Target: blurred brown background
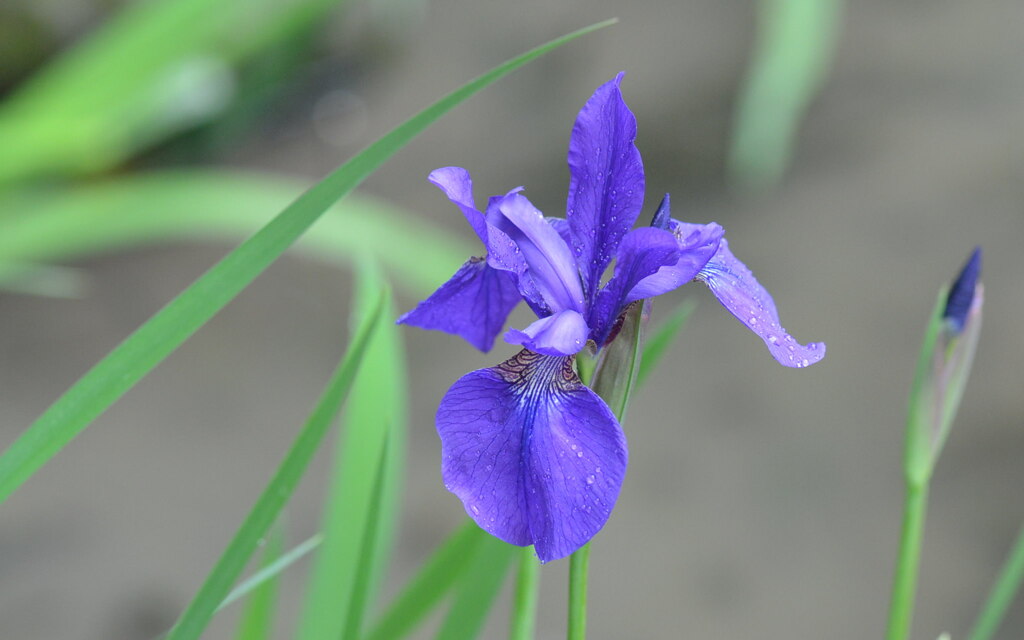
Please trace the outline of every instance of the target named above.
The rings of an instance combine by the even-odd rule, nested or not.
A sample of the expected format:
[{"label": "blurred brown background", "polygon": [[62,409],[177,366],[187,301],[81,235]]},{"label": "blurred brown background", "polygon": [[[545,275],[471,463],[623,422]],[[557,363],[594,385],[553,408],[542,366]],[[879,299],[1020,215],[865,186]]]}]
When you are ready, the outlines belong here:
[{"label": "blurred brown background", "polygon": [[[591,638],[725,638],[862,640],[883,635],[901,511],[900,465],[905,400],[922,331],[939,285],[951,279],[975,244],[985,248],[985,323],[971,382],[932,487],[914,638],[963,637],[1024,517],[1024,397],[1022,393],[1024,240],[1024,5],[1018,0],[855,2],[847,6],[832,75],[804,121],[790,172],[774,191],[740,194],[727,188],[724,166],[737,90],[751,51],[756,16],[751,3],[708,0],[484,3],[438,0],[430,3],[355,5],[323,29],[316,56],[244,130],[217,144],[181,142],[151,152],[140,164],[197,163],[268,169],[316,179],[434,98],[514,54],[585,24],[618,15],[622,22],[539,60],[459,107],[395,157],[362,188],[472,240],[459,214],[424,178],[434,168],[457,163],[473,172],[478,198],[522,184],[541,210],[562,216],[567,185],[565,150],[574,115],[596,86],[625,69],[623,90],[640,123],[638,143],[648,171],[648,210],[669,190],[676,218],[725,225],[732,248],[774,295],[785,325],[799,340],[828,342],[826,361],[806,371],[784,369],[698,285],[682,290],[701,303],[659,373],[636,398],[625,427],[631,444],[631,470],[616,512],[595,542],[591,565]],[[349,274],[298,256],[285,257],[9,500],[0,514],[0,639],[149,639],[167,627],[201,582],[293,437],[343,347]],[[167,246],[83,260],[92,288],[84,300],[58,300],[0,294],[0,443],[5,445],[95,361],[228,250],[227,245]],[[461,505],[441,485],[432,413],[447,386],[466,371],[495,363],[513,351],[506,344],[483,356],[451,336],[408,330],[412,439],[402,528],[390,592],[462,517]],[[26,67],[100,21],[108,4],[77,0],[61,13],[50,3],[21,7],[38,23],[60,26]],[[316,532],[326,459],[321,458],[289,510],[290,528],[296,541]],[[545,567],[538,638],[563,636],[565,561]],[[303,583],[301,571],[288,572],[280,637],[289,637]],[[999,638],[1024,638],[1024,604],[1016,602]],[[207,637],[230,637],[232,613],[224,614]],[[506,622],[499,608],[486,637],[503,637]]]}]

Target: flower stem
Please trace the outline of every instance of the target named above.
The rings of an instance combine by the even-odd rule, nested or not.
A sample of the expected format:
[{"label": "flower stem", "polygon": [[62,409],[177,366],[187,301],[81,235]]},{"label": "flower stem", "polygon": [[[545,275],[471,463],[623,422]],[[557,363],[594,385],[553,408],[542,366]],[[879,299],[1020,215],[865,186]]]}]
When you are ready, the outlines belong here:
[{"label": "flower stem", "polygon": [[1009,606],[1012,602],[1024,578],[1024,526],[1022,526],[1014,546],[973,627],[967,640],[989,640],[997,630]]},{"label": "flower stem", "polygon": [[886,636],[887,640],[906,640],[909,636],[912,619],[919,562],[923,536],[928,490],[927,479],[923,482],[907,482],[902,529],[893,587],[888,628]]},{"label": "flower stem", "polygon": [[587,583],[589,560],[590,545],[589,543],[570,555],[569,580],[568,631],[566,640],[585,640],[586,634],[587,592]]},{"label": "flower stem", "polygon": [[509,640],[532,640],[534,634],[538,595],[540,571],[540,565],[531,546],[527,546],[520,551],[519,565]]}]

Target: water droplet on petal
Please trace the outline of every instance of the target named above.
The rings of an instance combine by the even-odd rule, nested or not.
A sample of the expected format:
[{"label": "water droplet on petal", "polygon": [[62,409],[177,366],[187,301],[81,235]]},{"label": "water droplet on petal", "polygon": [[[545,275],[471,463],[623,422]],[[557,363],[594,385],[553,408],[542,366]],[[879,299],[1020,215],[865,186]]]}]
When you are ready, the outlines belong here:
[{"label": "water droplet on petal", "polygon": [[586,480],[587,484],[590,485],[594,484],[596,480],[596,476],[594,475],[589,475]]},{"label": "water droplet on petal", "polygon": [[480,511],[478,507],[474,505],[471,505],[470,509],[474,515],[479,515]]}]

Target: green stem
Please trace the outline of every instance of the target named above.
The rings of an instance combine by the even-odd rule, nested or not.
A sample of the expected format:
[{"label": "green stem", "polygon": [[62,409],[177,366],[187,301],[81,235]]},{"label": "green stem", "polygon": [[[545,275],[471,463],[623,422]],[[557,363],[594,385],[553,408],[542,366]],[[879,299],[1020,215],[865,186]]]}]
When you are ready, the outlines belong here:
[{"label": "green stem", "polygon": [[520,551],[520,556],[510,634],[509,640],[532,640],[534,634],[540,573],[540,565],[535,555],[532,547],[527,546]]},{"label": "green stem", "polygon": [[886,636],[887,640],[906,640],[909,636],[912,619],[919,562],[925,521],[928,490],[927,479],[923,482],[908,482],[907,487],[901,536],[894,580],[888,628]]},{"label": "green stem", "polygon": [[967,640],[989,640],[997,630],[1009,606],[1015,597],[1024,577],[1024,526],[1022,526],[1014,546],[969,635]]},{"label": "green stem", "polygon": [[568,631],[566,640],[585,640],[586,634],[587,590],[587,583],[589,560],[590,545],[589,543],[570,555],[569,580]]}]

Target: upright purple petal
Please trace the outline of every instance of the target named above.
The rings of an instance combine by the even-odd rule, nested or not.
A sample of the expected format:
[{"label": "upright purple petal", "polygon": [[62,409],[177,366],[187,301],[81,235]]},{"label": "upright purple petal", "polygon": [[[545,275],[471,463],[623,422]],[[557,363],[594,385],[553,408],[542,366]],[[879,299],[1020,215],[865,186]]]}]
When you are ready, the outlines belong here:
[{"label": "upright purple petal", "polygon": [[567,309],[535,321],[524,330],[510,329],[505,335],[506,342],[523,346],[532,351],[551,356],[566,356],[575,354],[582,350],[588,337],[589,330],[583,315],[575,310]]},{"label": "upright purple petal", "polygon": [[440,188],[451,201],[459,207],[481,241],[486,246],[488,241],[486,224],[484,214],[476,208],[472,190],[472,181],[468,171],[459,167],[444,167],[433,171],[428,175],[428,180]]},{"label": "upright purple petal", "polygon": [[800,368],[816,363],[824,357],[826,348],[824,343],[812,343],[801,345],[781,327],[775,305],[770,295],[757,281],[749,269],[732,254],[728,247],[728,242],[723,237],[715,255],[697,275],[697,279],[704,281],[727,310],[763,340],[774,358],[784,366]]},{"label": "upright purple petal", "polygon": [[623,433],[607,405],[575,376],[571,357],[548,357],[524,350],[499,366],[468,373],[448,390],[437,413],[437,427],[442,443],[442,472],[446,487],[461,499],[469,516],[483,529],[509,543],[523,546],[533,544],[542,563],[569,555],[589,541],[606,522],[617,499],[626,470],[627,452]]},{"label": "upright purple petal", "polygon": [[675,287],[660,289],[657,285],[670,283],[663,279],[651,286],[644,284],[663,267],[675,264],[678,260],[679,250],[675,236],[670,232],[650,227],[644,227],[628,232],[619,247],[613,277],[598,294],[589,316],[589,323],[592,329],[592,337],[599,346],[603,345],[622,310],[632,301],[643,298],[654,297]]},{"label": "upright purple petal", "polygon": [[482,258],[471,258],[444,284],[429,297],[397,320],[398,324],[407,324],[426,329],[438,330],[461,336],[478,349],[485,352],[490,350],[497,335],[502,329],[509,314],[520,300],[514,275],[493,269]]},{"label": "upright purple petal", "polygon": [[573,237],[572,247],[583,281],[585,294],[592,300],[605,270],[614,255],[621,239],[633,226],[643,204],[645,181],[641,157],[633,142],[636,136],[636,119],[623,100],[619,85],[624,74],[620,73],[612,80],[598,88],[579,113],[571,134],[568,155],[570,182],[567,204],[567,217]]},{"label": "upright purple petal", "polygon": [[543,299],[548,310],[554,312],[570,308],[581,312],[584,308],[584,300],[579,277],[571,251],[558,232],[530,202],[526,197],[516,191],[500,199],[492,201],[488,208],[488,224],[491,229],[497,228],[513,241],[524,259],[533,282]]}]

